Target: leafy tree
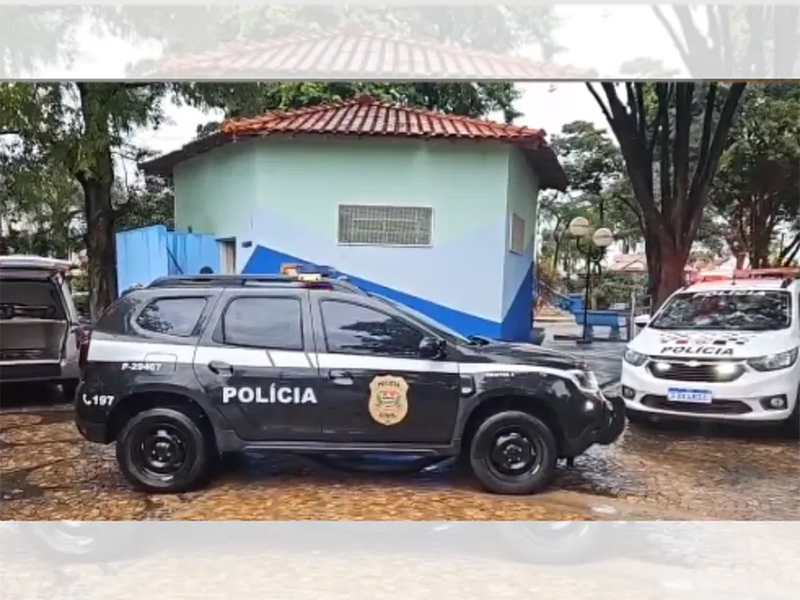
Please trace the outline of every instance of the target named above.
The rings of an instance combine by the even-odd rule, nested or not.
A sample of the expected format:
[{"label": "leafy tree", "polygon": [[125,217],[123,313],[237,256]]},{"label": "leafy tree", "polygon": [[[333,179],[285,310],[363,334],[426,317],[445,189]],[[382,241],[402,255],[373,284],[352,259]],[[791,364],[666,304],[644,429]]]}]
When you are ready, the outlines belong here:
[{"label": "leafy tree", "polygon": [[587,87],[601,108],[618,141],[644,227],[649,274],[653,281],[654,309],[683,284],[683,270],[702,221],[704,209],[708,202],[712,181],[717,171],[745,84],[658,83],[654,84],[628,82],[622,85],[625,100],[620,96],[618,84],[601,83],[602,94],[589,82]]},{"label": "leafy tree", "polygon": [[712,186],[710,194],[710,212],[726,227],[728,243],[739,257],[748,256],[751,268],[769,267],[771,250],[778,226],[795,221],[798,215],[800,195],[800,86],[793,84],[770,83],[766,84],[751,84],[743,99],[739,116],[730,133],[727,147],[721,158],[719,174]]},{"label": "leafy tree", "polygon": [[117,186],[114,196],[120,198],[114,203],[123,207],[115,223],[116,231],[122,231],[157,225],[163,225],[170,229],[174,228],[174,190],[166,181],[155,177],[147,177],[143,185],[126,188],[122,186]]},{"label": "leafy tree", "polygon": [[94,318],[116,298],[116,257],[114,236],[119,209],[112,204],[115,176],[115,159],[131,134],[137,127],[158,126],[162,119],[160,101],[166,91],[163,84],[78,82],[74,83],[5,83],[0,85],[0,138],[31,161],[38,161],[68,174],[80,188],[87,233],[86,237],[91,313]]},{"label": "leafy tree", "polygon": [[551,226],[547,232],[552,249],[547,250],[555,265],[566,251],[567,261],[573,263],[578,257],[571,246],[566,245],[568,223],[577,216],[584,216],[597,227],[609,227],[620,241],[634,242],[641,239],[641,229],[636,205],[624,174],[624,162],[619,149],[608,136],[605,130],[597,129],[591,122],[576,121],[564,125],[560,133],[552,138],[552,146],[564,166],[571,187],[566,194],[554,193],[543,194],[540,201],[542,213]]},{"label": "leafy tree", "polygon": [[29,254],[52,255],[63,259],[81,248],[84,228],[82,218],[80,191],[75,181],[58,165],[47,161],[33,160],[10,148],[0,154],[0,213],[3,225],[0,235],[0,254]]}]

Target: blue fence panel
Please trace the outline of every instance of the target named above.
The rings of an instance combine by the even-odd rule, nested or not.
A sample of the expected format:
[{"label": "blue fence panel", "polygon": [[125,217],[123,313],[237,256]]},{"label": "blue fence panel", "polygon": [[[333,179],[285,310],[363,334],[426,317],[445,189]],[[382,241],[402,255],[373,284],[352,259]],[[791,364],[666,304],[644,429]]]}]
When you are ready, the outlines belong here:
[{"label": "blue fence panel", "polygon": [[213,236],[206,235],[174,232],[169,236],[169,255],[171,270],[171,274],[185,274],[189,275],[198,274],[203,267],[208,267],[215,273],[220,273],[220,255],[219,244]]},{"label": "blue fence panel", "polygon": [[219,245],[213,236],[178,232],[170,232],[163,226],[154,226],[117,233],[116,237],[118,289],[120,293],[136,284],[147,285],[156,278],[170,275],[191,274],[198,274],[203,267],[210,267],[214,273],[220,272],[220,256]]},{"label": "blue fence panel", "polygon": [[118,291],[121,293],[135,284],[147,284],[157,277],[165,275],[168,270],[167,258],[165,242],[167,233],[166,227],[161,226],[155,226],[122,232],[116,235]]}]

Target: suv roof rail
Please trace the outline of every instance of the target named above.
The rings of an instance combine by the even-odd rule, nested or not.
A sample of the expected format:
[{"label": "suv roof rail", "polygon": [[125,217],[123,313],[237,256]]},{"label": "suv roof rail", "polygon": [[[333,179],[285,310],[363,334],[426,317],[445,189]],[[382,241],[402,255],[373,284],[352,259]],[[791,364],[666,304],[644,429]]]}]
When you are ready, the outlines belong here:
[{"label": "suv roof rail", "polygon": [[318,278],[311,278],[299,276],[268,274],[251,275],[247,274],[225,275],[210,274],[206,275],[195,275],[167,276],[158,278],[145,287],[150,288],[199,287],[245,287],[249,286],[260,287],[273,285],[278,286],[334,290],[365,294],[367,293],[348,281],[340,279]]}]

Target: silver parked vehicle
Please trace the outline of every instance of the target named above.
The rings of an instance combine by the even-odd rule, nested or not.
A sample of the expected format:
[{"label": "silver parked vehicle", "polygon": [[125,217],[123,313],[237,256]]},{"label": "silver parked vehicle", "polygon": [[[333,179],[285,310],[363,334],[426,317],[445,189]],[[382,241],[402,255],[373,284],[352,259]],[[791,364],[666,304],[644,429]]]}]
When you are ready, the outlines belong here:
[{"label": "silver parked vehicle", "polygon": [[36,256],[0,256],[0,383],[47,383],[60,384],[65,394],[72,400],[80,377],[79,356],[88,335],[88,324],[80,318],[74,304],[66,275],[74,265],[68,261]]}]

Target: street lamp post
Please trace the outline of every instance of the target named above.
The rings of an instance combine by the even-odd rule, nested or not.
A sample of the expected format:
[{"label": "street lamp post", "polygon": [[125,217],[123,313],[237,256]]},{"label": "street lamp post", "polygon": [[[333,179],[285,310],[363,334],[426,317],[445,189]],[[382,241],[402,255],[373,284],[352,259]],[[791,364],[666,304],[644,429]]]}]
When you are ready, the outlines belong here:
[{"label": "street lamp post", "polygon": [[602,271],[601,262],[605,254],[606,249],[614,240],[613,233],[607,228],[602,227],[592,231],[591,224],[588,219],[579,216],[574,218],[568,226],[569,233],[575,238],[578,251],[586,259],[585,287],[583,311],[583,334],[578,343],[583,344],[590,344],[592,340],[591,330],[588,323],[588,315],[591,292],[591,279],[593,274],[599,277]]}]

